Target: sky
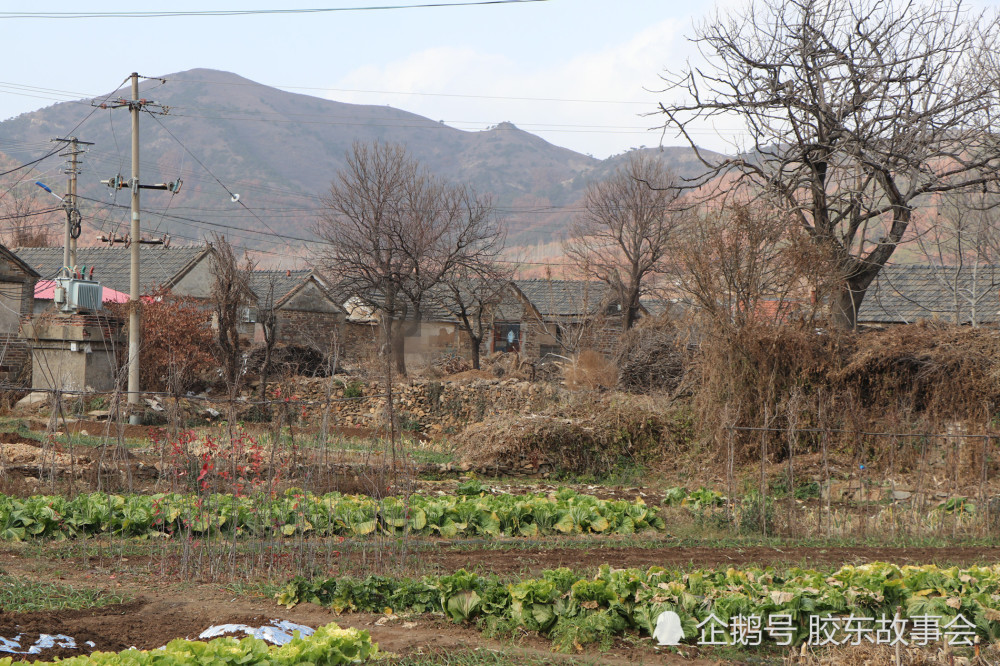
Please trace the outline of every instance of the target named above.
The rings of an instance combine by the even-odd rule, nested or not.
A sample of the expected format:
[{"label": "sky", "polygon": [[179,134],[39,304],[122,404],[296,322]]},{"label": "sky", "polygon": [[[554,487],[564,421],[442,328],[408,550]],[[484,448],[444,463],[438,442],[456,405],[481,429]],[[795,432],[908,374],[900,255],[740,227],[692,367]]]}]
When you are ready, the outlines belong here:
[{"label": "sky", "polygon": [[[698,53],[689,38],[696,23],[717,11],[724,14],[742,5],[742,0],[721,0],[717,3],[672,0],[546,0],[484,5],[229,16],[184,16],[145,18],[11,18],[13,10],[37,12],[120,12],[126,7],[145,12],[307,8],[341,9],[384,5],[386,0],[315,0],[283,6],[273,0],[243,0],[239,2],[179,1],[129,6],[109,2],[38,2],[27,5],[0,1],[0,29],[9,56],[0,75],[0,120],[59,101],[101,95],[115,89],[132,70],[146,76],[160,76],[199,67],[229,71],[266,85],[345,102],[390,105],[466,130],[481,130],[507,120],[560,146],[602,158],[639,146],[684,145],[684,140],[658,130],[657,102],[671,100],[662,90],[664,69],[681,67]],[[732,153],[739,147],[738,127],[699,127],[694,139],[705,148]],[[974,0],[971,9],[1000,5],[1000,0]],[[401,4],[419,4],[421,0],[395,0]],[[457,0],[424,0],[451,4]]]},{"label": "sky", "polygon": [[[0,3],[0,30],[10,57],[0,75],[0,120],[63,100],[100,95],[116,88],[131,71],[157,76],[199,67],[229,71],[266,85],[346,102],[390,105],[468,130],[481,130],[506,120],[557,145],[602,158],[639,146],[656,146],[661,141],[655,104],[664,98],[660,74],[668,65],[679,64],[693,51],[685,36],[711,4],[668,0],[549,0],[495,5],[269,15],[135,18],[7,18],[14,3]],[[319,0],[291,5],[255,0],[207,3],[179,0],[166,4],[131,6],[142,11],[190,11],[300,7],[348,8],[381,5],[385,0]],[[117,12],[126,6],[109,2],[43,2],[15,8],[37,12]],[[707,131],[704,145],[719,149],[720,138]],[[674,136],[665,136],[664,145],[681,145]]]}]

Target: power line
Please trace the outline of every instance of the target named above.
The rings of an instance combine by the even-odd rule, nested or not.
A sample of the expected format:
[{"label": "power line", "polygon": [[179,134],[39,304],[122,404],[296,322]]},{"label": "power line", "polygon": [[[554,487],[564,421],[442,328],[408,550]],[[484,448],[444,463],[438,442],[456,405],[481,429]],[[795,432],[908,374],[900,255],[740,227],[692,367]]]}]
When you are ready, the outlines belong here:
[{"label": "power line", "polygon": [[471,1],[447,3],[441,2],[433,3],[325,8],[269,9],[174,11],[131,11],[109,12],[0,12],[0,19],[78,19],[101,18],[154,18],[177,17],[221,17],[261,15],[309,14],[351,12],[362,11],[378,11],[499,5],[510,5],[546,2],[550,0],[475,0]]},{"label": "power line", "polygon": [[267,223],[242,202],[240,200],[239,194],[232,192],[192,151],[161,122],[157,116],[152,116],[156,121],[184,150],[197,163],[230,195],[232,201],[238,203],[265,227],[277,237],[278,235]]},{"label": "power line", "polygon": [[[29,166],[31,167],[27,172],[22,174],[11,186],[0,195],[1,200],[17,185],[35,169],[33,165],[59,152],[62,148],[60,147],[46,154],[45,156],[6,172],[0,173],[0,177]],[[64,135],[65,139],[71,136],[97,111],[99,107],[95,106],[89,113]],[[113,95],[122,84],[119,84],[114,91],[108,94],[104,99],[104,103]]]},{"label": "power line", "polygon": [[[424,122],[384,122],[374,123],[359,117],[355,122],[349,115],[343,120],[329,120],[331,114],[313,113],[270,113],[258,114],[266,117],[214,115],[203,115],[195,113],[183,113],[184,109],[214,110],[211,106],[180,106],[171,106],[173,116],[201,119],[280,123],[289,124],[313,125],[389,127],[426,129],[456,129],[464,131],[481,131],[488,130],[499,131],[516,129],[540,133],[591,133],[644,135],[662,129],[662,126],[593,125],[577,124],[530,122],[522,121],[514,128],[496,126],[493,122],[456,119],[445,119],[438,122],[428,119]],[[653,102],[514,96],[484,95],[453,93],[436,93],[329,88],[297,86],[270,86],[277,88],[292,88],[380,94],[412,95],[493,100],[617,104],[650,106]],[[88,104],[86,100],[72,99],[76,95],[87,97],[84,93],[78,93],[5,82],[0,82],[0,91],[5,87],[14,87],[15,91],[5,91],[11,94],[79,104]],[[743,132],[737,128],[693,128],[688,132],[695,134],[715,136],[722,132]],[[184,81],[201,82],[223,85],[261,86],[265,85],[252,82],[232,82],[195,79],[184,79]],[[15,90],[37,90],[48,94],[34,94]],[[323,120],[298,120],[294,118],[318,118]],[[49,93],[59,94],[63,97],[54,97]]]},{"label": "power line", "polygon": [[185,77],[182,81],[187,82],[209,83],[215,85],[248,86],[258,87],[263,86],[280,89],[297,90],[329,91],[355,93],[460,98],[495,100],[559,102],[627,105],[648,105],[650,101],[592,99],[580,98],[557,98],[547,97],[491,95],[464,93],[452,93],[386,90],[360,89],[313,86],[302,86],[278,84],[265,84],[252,81],[217,81],[201,79],[190,79]]},{"label": "power line", "polygon": [[[268,231],[259,231],[212,221],[197,219],[165,212],[161,213],[147,209],[142,209],[141,213],[158,214],[167,219],[198,226],[203,226],[226,229],[228,234],[252,241],[257,239],[249,238],[243,233],[251,233],[261,236],[279,239],[286,241],[292,241],[314,245],[335,246],[335,243],[319,238],[306,238],[289,234],[278,233],[272,229]],[[544,266],[571,266],[575,264],[552,262],[543,262],[498,260],[499,263],[518,265],[522,264]],[[113,208],[130,208],[121,204],[113,204],[82,196],[78,198]],[[280,253],[256,248],[244,248],[253,251],[279,256],[296,256],[291,254]],[[201,240],[188,237],[187,240]],[[294,249],[289,245],[289,250]]]}]

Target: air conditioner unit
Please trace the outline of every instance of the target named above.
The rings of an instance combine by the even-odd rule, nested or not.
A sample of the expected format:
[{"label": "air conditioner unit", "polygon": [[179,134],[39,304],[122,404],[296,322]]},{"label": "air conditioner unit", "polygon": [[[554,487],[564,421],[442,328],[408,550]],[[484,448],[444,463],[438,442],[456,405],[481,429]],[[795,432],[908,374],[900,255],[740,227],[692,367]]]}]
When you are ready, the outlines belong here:
[{"label": "air conditioner unit", "polygon": [[74,278],[57,278],[56,283],[65,290],[66,298],[61,308],[64,312],[85,310],[94,311],[101,309],[103,300],[103,289],[99,281],[85,280]]}]

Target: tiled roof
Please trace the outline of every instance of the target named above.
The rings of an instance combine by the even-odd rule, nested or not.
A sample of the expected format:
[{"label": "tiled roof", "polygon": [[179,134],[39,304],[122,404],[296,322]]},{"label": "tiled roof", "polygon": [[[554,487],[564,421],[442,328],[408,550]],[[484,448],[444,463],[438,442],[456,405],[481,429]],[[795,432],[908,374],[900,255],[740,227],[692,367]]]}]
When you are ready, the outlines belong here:
[{"label": "tiled roof", "polygon": [[1000,303],[998,291],[1000,287],[1000,266],[964,266],[959,268],[953,266],[889,265],[884,268],[868,290],[859,309],[857,321],[871,323],[908,323],[920,320],[937,319],[953,323],[957,311],[959,323],[1000,323]]},{"label": "tiled roof", "polygon": [[273,299],[275,303],[279,302],[293,290],[312,275],[312,270],[256,270],[252,273],[250,286],[253,292],[260,297],[265,297],[271,285],[272,279],[274,284]]},{"label": "tiled roof", "polygon": [[[140,263],[140,285],[142,293],[149,293],[156,286],[172,284],[181,272],[206,251],[206,246],[183,247],[141,246]],[[126,293],[130,292],[130,249],[123,246],[108,247],[81,247],[77,249],[77,265],[89,272],[92,266],[94,279],[111,288]],[[15,250],[16,254],[44,278],[54,278],[62,267],[63,251],[61,247],[21,248]]]},{"label": "tiled roof", "polygon": [[30,276],[36,278],[41,277],[37,271],[23,260],[19,255],[15,254],[12,250],[1,244],[0,245],[0,255],[18,266]]},{"label": "tiled roof", "polygon": [[608,288],[605,283],[598,281],[530,279],[528,280],[515,280],[514,283],[524,296],[543,317],[554,316],[576,316],[598,312],[608,295]]},{"label": "tiled roof", "polygon": [[[453,322],[458,321],[440,300],[446,297],[445,286],[438,285],[425,293],[421,303],[421,317],[423,322]],[[369,290],[363,294],[359,292],[347,297],[345,303],[353,297],[369,306],[380,307],[384,301],[383,294],[377,291]],[[344,289],[341,293],[352,293]],[[413,316],[411,307],[410,317]],[[405,298],[401,294],[400,298]]]},{"label": "tiled roof", "polygon": [[[425,292],[421,305],[421,316],[423,322],[440,322],[457,323],[458,319],[450,309],[450,291],[446,285],[440,284]],[[359,293],[352,294],[352,290],[342,285],[334,285],[331,289],[331,293],[337,293],[345,305],[353,298],[359,303],[364,303],[369,306],[378,306],[382,303],[383,297],[380,293],[371,291],[363,295]],[[496,314],[497,320],[520,320],[522,311],[520,302],[512,290],[508,289],[505,293],[499,309]],[[471,290],[473,287],[471,283],[466,289]],[[472,304],[471,297],[468,304]]]}]

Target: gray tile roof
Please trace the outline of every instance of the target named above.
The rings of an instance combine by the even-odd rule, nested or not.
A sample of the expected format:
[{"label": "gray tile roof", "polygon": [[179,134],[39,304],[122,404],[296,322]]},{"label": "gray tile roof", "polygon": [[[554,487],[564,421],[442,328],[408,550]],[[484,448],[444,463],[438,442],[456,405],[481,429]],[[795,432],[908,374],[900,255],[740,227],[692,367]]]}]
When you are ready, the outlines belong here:
[{"label": "gray tile roof", "polygon": [[39,278],[40,276],[37,270],[28,264],[18,255],[0,243],[0,255],[19,267],[30,277]]},{"label": "gray tile roof", "polygon": [[313,270],[257,270],[252,273],[250,286],[253,292],[260,297],[265,297],[273,279],[274,286],[273,300],[276,304],[312,275]]},{"label": "gray tile roof", "polygon": [[960,269],[950,266],[906,265],[889,265],[884,268],[868,290],[859,310],[857,320],[862,323],[908,323],[920,320],[936,319],[948,322],[954,322],[957,310],[958,323],[967,324],[972,323],[983,324],[1000,322],[1000,301],[998,293],[1000,286],[1000,266],[965,266]]},{"label": "gray tile roof", "polygon": [[[458,317],[453,314],[455,307],[451,290],[447,285],[437,285],[427,293],[423,307],[423,318],[428,321],[449,322],[458,322]],[[522,317],[523,307],[515,292],[508,285],[502,293],[499,300],[498,307],[493,314],[498,321],[519,321]],[[483,289],[486,295],[493,297],[496,293],[495,288],[503,286],[499,283],[488,285],[480,279],[468,280],[460,286],[460,290],[463,294],[463,299],[470,308],[470,312],[475,310],[474,290]]]},{"label": "gray tile roof", "polygon": [[598,281],[569,280],[529,279],[527,280],[515,280],[514,284],[543,317],[556,316],[576,316],[593,313],[600,311],[608,295],[609,289],[605,283]]},{"label": "gray tile roof", "polygon": [[[206,251],[206,246],[183,247],[141,246],[140,263],[140,285],[142,293],[149,293],[155,286],[171,284],[185,268]],[[77,262],[80,267],[86,267],[88,274],[92,266],[94,279],[111,288],[126,293],[130,291],[130,249],[123,246],[103,247],[81,247],[77,249]],[[21,248],[15,250],[16,254],[44,278],[53,278],[62,267],[63,251],[61,247]]]}]

